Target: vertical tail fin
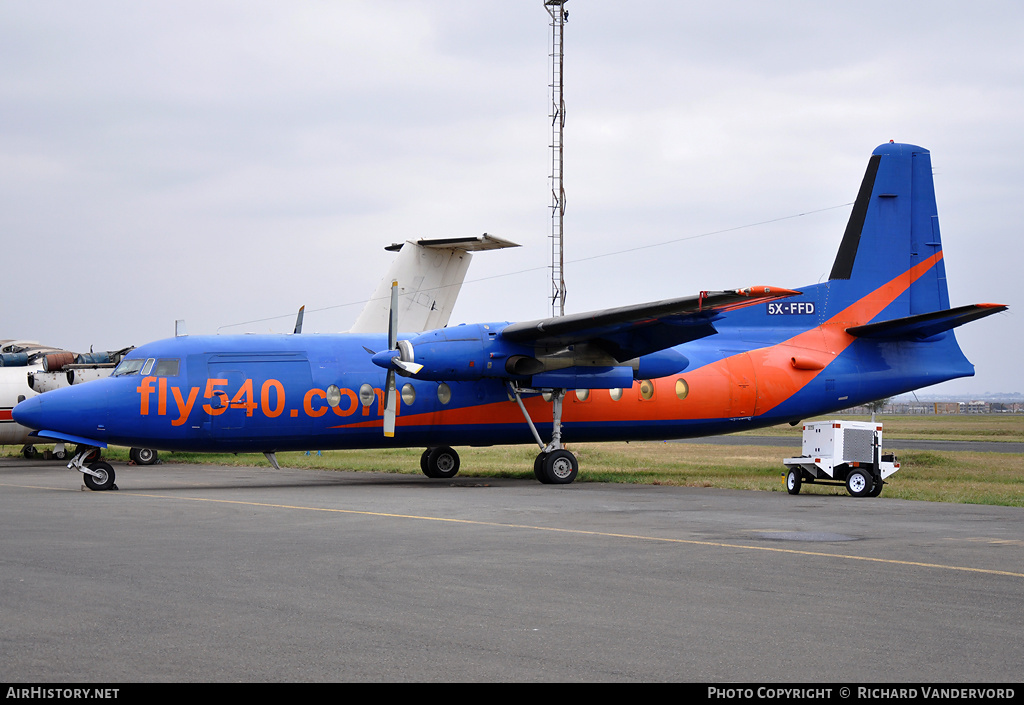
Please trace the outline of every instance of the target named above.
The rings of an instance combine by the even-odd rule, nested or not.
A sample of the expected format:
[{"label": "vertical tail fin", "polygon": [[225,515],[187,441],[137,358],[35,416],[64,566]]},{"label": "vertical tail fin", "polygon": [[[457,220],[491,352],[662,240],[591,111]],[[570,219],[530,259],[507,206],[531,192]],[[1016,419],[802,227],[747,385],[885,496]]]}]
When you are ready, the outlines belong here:
[{"label": "vertical tail fin", "polygon": [[888,143],[878,147],[872,154],[839,251],[830,275],[830,289],[847,292],[846,301],[858,298],[907,273],[914,267],[931,259],[935,262],[887,312],[887,317],[916,314],[948,309],[949,303],[929,151],[915,145]]},{"label": "vertical tail fin", "polygon": [[447,325],[469,266],[472,252],[520,246],[515,243],[487,234],[477,237],[451,238],[410,241],[385,248],[399,253],[377,288],[372,299],[367,303],[349,333],[387,333],[390,319],[390,297],[391,283],[397,279],[401,288],[399,308],[404,331],[411,332],[441,328]]}]

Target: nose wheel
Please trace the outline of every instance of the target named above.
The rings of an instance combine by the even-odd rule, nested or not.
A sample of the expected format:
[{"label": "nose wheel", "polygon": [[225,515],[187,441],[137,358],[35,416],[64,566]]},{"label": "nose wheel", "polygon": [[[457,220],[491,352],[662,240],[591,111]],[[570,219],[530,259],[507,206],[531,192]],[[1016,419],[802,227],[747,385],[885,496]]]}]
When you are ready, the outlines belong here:
[{"label": "nose wheel", "polygon": [[[83,481],[90,490],[96,491],[117,490],[115,482],[115,473],[113,467],[108,463],[99,459],[100,453],[99,448],[79,446],[75,455],[68,464],[68,468],[76,469],[83,474]],[[88,465],[85,463],[91,459]]]},{"label": "nose wheel", "polygon": [[115,473],[111,465],[103,461],[99,461],[93,463],[88,466],[88,472],[83,473],[84,484],[90,489],[94,491],[104,491],[113,489],[117,489],[115,483]]}]

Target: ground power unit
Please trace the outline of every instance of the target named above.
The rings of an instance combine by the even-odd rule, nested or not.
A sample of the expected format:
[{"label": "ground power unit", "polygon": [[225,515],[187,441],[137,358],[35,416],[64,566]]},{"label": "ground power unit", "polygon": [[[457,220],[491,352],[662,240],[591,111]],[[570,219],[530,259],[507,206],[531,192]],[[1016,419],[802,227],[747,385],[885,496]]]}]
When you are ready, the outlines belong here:
[{"label": "ground power unit", "polygon": [[887,478],[897,471],[900,466],[894,454],[882,452],[882,425],[878,423],[833,420],[808,423],[803,426],[801,457],[783,459],[787,470],[783,479],[789,494],[799,494],[802,482],[839,485],[844,485],[853,497],[878,496]]}]

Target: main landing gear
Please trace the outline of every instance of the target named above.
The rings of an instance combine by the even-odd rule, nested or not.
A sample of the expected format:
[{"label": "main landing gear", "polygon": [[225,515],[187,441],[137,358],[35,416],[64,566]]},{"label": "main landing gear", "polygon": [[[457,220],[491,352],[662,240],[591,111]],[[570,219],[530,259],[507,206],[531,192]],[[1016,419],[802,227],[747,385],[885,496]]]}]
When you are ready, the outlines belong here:
[{"label": "main landing gear", "polygon": [[444,479],[454,477],[458,472],[460,465],[459,457],[456,451],[449,447],[433,447],[425,450],[421,456],[420,462],[421,470],[427,477]]},{"label": "main landing gear", "polygon": [[[548,445],[544,444],[521,399],[520,390],[511,384],[507,384],[509,395],[517,402],[532,433],[541,450],[534,462],[534,474],[538,481],[544,484],[570,484],[576,479],[579,469],[578,461],[574,454],[563,447],[561,440],[562,403],[566,393],[565,389],[552,390],[553,418],[552,440]],[[420,467],[425,476],[432,478],[450,478],[455,476],[459,469],[460,463],[458,453],[450,447],[433,447],[425,449],[420,459]]]},{"label": "main landing gear", "polygon": [[[75,455],[69,463],[67,467],[76,469],[83,474],[83,479],[86,486],[94,491],[118,490],[115,481],[115,473],[113,467],[108,463],[99,459],[99,449],[92,447],[79,447]],[[93,459],[91,463],[87,461]]]},{"label": "main landing gear", "polygon": [[131,461],[140,466],[145,466],[152,465],[158,462],[158,451],[146,448],[131,448],[129,452],[129,457]]},{"label": "main landing gear", "polygon": [[544,484],[570,484],[577,478],[579,468],[578,462],[574,454],[564,448],[561,441],[561,422],[564,397],[566,393],[566,389],[554,389],[551,394],[553,422],[552,439],[550,443],[544,444],[521,399],[520,390],[511,383],[507,383],[507,389],[518,405],[541,451],[534,461],[534,473],[537,480]]}]

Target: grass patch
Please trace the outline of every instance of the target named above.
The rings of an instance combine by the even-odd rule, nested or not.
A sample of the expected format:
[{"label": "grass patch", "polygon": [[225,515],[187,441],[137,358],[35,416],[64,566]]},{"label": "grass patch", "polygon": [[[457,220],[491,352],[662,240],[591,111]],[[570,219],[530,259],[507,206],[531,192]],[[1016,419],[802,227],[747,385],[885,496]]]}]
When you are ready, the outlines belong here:
[{"label": "grass patch", "polygon": [[[728,446],[658,442],[587,444],[573,444],[569,446],[579,459],[581,470],[577,481],[705,487],[782,492],[783,458],[800,452],[800,428],[782,426],[747,433],[792,437],[793,449],[764,446]],[[909,450],[898,453],[901,468],[884,487],[883,497],[942,502],[1024,506],[1024,454]],[[962,440],[1024,440],[1024,417],[981,415],[975,416],[882,417],[886,438],[940,438]],[[277,454],[282,467],[343,471],[365,471],[419,475],[421,448],[384,450],[352,450]],[[531,479],[537,447],[523,445],[482,448],[459,448],[462,477]],[[226,455],[222,454],[160,453],[164,463],[194,463],[236,466],[267,466],[262,454]],[[846,494],[845,488],[804,483],[802,494]],[[112,461],[128,462],[128,449],[111,447],[103,454]],[[8,457],[17,456],[20,447],[4,447]]]},{"label": "grass patch", "polygon": [[[883,424],[884,438],[910,440],[1002,441],[1011,442],[1024,442],[1024,414],[928,415],[880,415],[876,415],[876,422]],[[741,432],[735,435],[782,437],[792,437],[797,448],[800,444],[801,427],[786,424],[762,429]],[[841,418],[852,421],[871,421],[870,415],[861,416],[841,414],[832,414],[825,416],[804,420],[808,422]]]}]

